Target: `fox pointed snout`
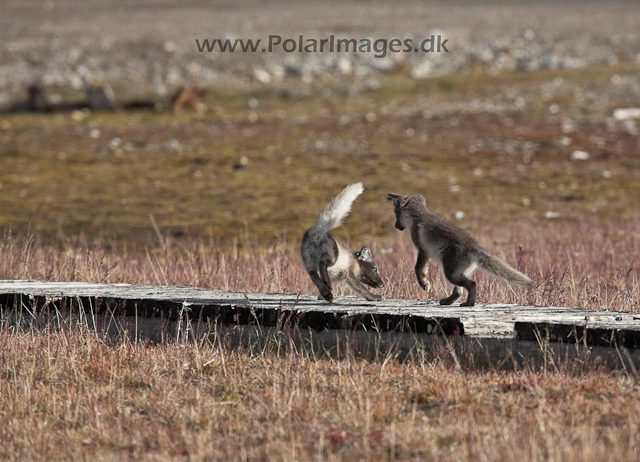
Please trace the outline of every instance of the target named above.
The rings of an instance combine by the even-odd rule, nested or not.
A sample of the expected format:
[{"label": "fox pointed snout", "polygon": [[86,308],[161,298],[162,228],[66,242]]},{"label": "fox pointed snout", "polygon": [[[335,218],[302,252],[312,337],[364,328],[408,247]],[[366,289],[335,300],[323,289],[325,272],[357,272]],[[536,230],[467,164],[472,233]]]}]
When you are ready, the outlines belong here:
[{"label": "fox pointed snout", "polygon": [[396,221],[395,228],[401,231],[403,231],[405,228],[402,226],[397,222]]}]

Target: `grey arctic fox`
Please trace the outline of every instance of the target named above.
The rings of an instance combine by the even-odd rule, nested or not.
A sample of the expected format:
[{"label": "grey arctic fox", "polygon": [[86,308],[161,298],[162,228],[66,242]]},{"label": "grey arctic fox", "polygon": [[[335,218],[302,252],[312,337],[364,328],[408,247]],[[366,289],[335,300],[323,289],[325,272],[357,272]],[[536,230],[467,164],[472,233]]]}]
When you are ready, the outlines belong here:
[{"label": "grey arctic fox", "polygon": [[345,282],[366,299],[372,301],[381,300],[381,296],[371,293],[364,285],[381,289],[384,285],[379,275],[378,267],[371,254],[369,247],[365,246],[357,252],[353,252],[333,237],[330,231],[340,226],[349,213],[353,202],[365,190],[360,182],[348,186],[328,204],[313,227],[306,231],[302,239],[301,254],[304,266],[311,279],[318,289],[322,298],[331,304],[333,300],[332,283]]},{"label": "grey arctic fox", "polygon": [[502,279],[510,284],[522,287],[530,287],[532,283],[531,279],[484,250],[467,232],[444,219],[427,210],[425,198],[420,195],[401,195],[389,193],[388,198],[393,203],[396,220],[395,227],[401,231],[408,228],[413,242],[418,251],[418,256],[415,271],[419,284],[426,291],[429,285],[426,279],[427,262],[431,258],[441,266],[448,281],[454,286],[451,295],[440,300],[441,305],[452,305],[462,294],[460,287],[465,288],[468,293],[467,300],[460,306],[474,306],[476,299],[476,282],[470,279],[471,274],[478,267],[491,275]]}]

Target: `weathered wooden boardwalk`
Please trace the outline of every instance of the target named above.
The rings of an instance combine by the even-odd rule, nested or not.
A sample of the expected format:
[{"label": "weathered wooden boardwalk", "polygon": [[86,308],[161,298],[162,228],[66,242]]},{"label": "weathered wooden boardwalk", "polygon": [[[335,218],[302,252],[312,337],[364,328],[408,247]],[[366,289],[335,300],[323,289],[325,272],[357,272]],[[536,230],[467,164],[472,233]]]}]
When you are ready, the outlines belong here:
[{"label": "weathered wooden boardwalk", "polygon": [[413,334],[434,334],[461,335],[466,337],[539,341],[544,338],[552,342],[572,343],[603,347],[623,347],[627,349],[640,349],[640,314],[561,307],[523,306],[506,304],[478,303],[475,307],[439,306],[435,300],[389,299],[378,302],[369,302],[357,297],[338,297],[333,305],[308,295],[245,293],[175,286],[136,286],[125,284],[100,284],[73,282],[50,282],[19,280],[0,280],[0,314],[19,311],[34,313],[47,306],[59,310],[83,309],[87,312],[115,317],[161,318],[175,321],[181,317],[233,325],[279,326],[283,319],[304,328],[319,330],[363,330],[379,332],[403,332]]}]

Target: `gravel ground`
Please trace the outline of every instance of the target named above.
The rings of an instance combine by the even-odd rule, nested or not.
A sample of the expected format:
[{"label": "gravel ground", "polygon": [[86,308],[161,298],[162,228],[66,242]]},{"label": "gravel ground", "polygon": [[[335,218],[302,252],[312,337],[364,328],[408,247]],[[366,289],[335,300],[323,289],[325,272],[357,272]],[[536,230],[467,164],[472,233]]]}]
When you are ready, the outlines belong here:
[{"label": "gravel ground", "polygon": [[[14,0],[3,2],[0,24],[0,105],[9,92],[23,90],[28,83],[37,82],[47,85],[70,85],[77,88],[96,81],[132,81],[151,85],[162,95],[169,87],[196,80],[208,83],[231,81],[243,83],[252,80],[268,83],[290,75],[309,80],[333,74],[361,76],[390,71],[403,65],[416,78],[435,76],[470,68],[496,72],[502,70],[533,70],[543,68],[567,68],[640,59],[640,39],[637,26],[640,20],[640,3],[635,1],[538,3],[534,2],[511,2],[506,6],[498,2],[451,1],[428,4],[405,0],[365,3],[355,1],[317,2],[286,0],[269,4],[256,0],[231,2],[192,0],[179,3],[157,0],[134,2],[119,0],[67,0],[45,1]],[[217,38],[266,39],[270,33],[286,37],[324,38],[332,34],[342,38],[371,39],[411,38],[415,41],[438,33],[448,40],[449,53],[400,53],[377,59],[371,53],[198,53],[194,39]]]}]

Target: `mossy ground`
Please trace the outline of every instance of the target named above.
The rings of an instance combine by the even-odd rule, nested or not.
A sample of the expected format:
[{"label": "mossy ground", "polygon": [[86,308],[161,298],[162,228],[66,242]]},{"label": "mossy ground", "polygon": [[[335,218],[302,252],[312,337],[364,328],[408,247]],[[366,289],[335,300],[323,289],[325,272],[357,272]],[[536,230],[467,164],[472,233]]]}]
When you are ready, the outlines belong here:
[{"label": "mossy ground", "polygon": [[[59,235],[103,235],[118,241],[134,242],[153,233],[153,219],[161,231],[177,236],[205,235],[226,240],[241,237],[268,239],[298,236],[311,225],[328,200],[350,182],[363,181],[366,187],[343,231],[349,235],[383,237],[393,229],[393,215],[385,197],[388,192],[425,194],[430,209],[451,219],[458,209],[466,214],[461,224],[468,227],[493,223],[501,227],[524,220],[534,225],[546,222],[545,212],[557,212],[560,220],[638,218],[636,198],[640,196],[640,150],[637,135],[607,128],[606,119],[616,107],[640,106],[633,96],[611,92],[612,76],[637,76],[639,65],[623,64],[598,68],[489,75],[473,72],[423,81],[410,80],[403,72],[382,76],[373,83],[348,79],[305,84],[288,79],[272,87],[246,86],[215,88],[208,100],[208,111],[203,115],[142,112],[92,113],[82,117],[70,114],[0,115],[0,226],[20,232],[30,229],[52,239]],[[569,155],[576,148],[590,152],[591,158],[584,162],[570,162]],[[613,96],[596,99],[575,99],[575,89]],[[570,117],[576,123],[570,132],[563,131],[563,121]],[[243,155],[250,160],[245,169],[233,168]],[[561,111],[553,115],[548,108],[556,103]],[[179,150],[170,145],[173,138],[179,142]]]}]

